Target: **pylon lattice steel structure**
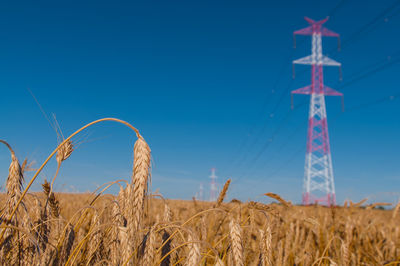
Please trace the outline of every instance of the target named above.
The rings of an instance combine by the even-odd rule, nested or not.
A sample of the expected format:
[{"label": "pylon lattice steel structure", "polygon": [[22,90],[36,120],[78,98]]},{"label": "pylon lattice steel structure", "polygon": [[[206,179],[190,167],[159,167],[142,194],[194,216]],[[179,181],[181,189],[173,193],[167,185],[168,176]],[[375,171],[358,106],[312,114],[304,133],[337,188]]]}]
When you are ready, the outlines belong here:
[{"label": "pylon lattice steel structure", "polygon": [[210,201],[216,201],[217,197],[217,181],[216,183],[217,176],[215,174],[216,169],[214,168],[211,169],[211,174],[210,179],[211,177],[210,190]]},{"label": "pylon lattice steel structure", "polygon": [[336,37],[339,38],[338,34],[322,26],[329,18],[319,21],[315,21],[306,17],[305,20],[311,25],[303,29],[294,32],[294,35],[312,35],[312,54],[308,56],[293,61],[293,64],[311,65],[311,85],[292,91],[292,94],[300,94],[311,95],[311,99],[309,111],[307,142],[302,203],[306,205],[317,203],[330,206],[336,204],[334,180],[327,122],[327,118],[325,102],[325,96],[343,96],[343,94],[324,85],[323,76],[323,66],[341,66],[341,64],[327,57],[322,54],[322,36]]}]

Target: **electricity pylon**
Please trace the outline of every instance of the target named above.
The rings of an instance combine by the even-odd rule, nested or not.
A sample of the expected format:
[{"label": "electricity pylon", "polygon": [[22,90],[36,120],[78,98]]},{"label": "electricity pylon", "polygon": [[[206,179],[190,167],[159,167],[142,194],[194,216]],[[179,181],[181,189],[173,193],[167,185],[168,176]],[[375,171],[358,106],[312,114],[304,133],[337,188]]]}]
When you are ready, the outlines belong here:
[{"label": "electricity pylon", "polygon": [[308,126],[306,156],[302,203],[306,205],[317,203],[329,206],[336,204],[333,170],[328,131],[327,118],[325,102],[325,96],[343,96],[343,94],[324,85],[323,74],[323,66],[336,66],[341,67],[340,63],[323,55],[322,52],[322,36],[335,37],[340,38],[338,34],[322,26],[329,18],[326,18],[320,21],[315,21],[305,16],[305,20],[311,25],[305,28],[294,32],[294,35],[312,35],[312,54],[310,55],[293,61],[293,64],[311,65],[311,85],[292,91],[292,94],[300,94],[311,95]]}]

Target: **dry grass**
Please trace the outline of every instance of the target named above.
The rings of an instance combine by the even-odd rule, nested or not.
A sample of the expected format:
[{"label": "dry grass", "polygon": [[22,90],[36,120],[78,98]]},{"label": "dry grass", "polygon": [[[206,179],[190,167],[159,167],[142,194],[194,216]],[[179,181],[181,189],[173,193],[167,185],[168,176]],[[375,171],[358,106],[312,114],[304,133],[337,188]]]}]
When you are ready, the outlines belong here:
[{"label": "dry grass", "polygon": [[[400,255],[400,232],[398,211],[400,203],[392,210],[377,210],[385,203],[376,203],[363,207],[366,201],[328,208],[320,206],[296,206],[272,193],[265,193],[279,202],[267,205],[259,202],[242,202],[235,200],[228,203],[222,203],[229,189],[229,179],[216,202],[165,200],[160,196],[147,193],[150,174],[150,148],[137,130],[123,121],[112,119],[102,119],[120,122],[134,129],[138,139],[134,147],[134,164],[131,182],[115,182],[92,194],[53,193],[51,183],[43,183],[43,192],[27,193],[28,189],[46,163],[41,166],[23,190],[23,170],[10,146],[2,141],[10,149],[11,161],[5,194],[0,194],[1,214],[0,243],[0,265],[235,265],[399,265]],[[59,167],[73,152],[70,136],[62,142],[52,154],[56,154]],[[112,184],[121,186],[118,195],[106,194],[106,189]]]}]

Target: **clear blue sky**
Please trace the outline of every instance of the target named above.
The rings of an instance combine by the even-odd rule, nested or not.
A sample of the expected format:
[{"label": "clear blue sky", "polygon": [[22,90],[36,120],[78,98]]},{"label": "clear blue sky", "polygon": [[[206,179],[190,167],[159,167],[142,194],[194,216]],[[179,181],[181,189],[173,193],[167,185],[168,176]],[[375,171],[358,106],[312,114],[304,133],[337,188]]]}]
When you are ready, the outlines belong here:
[{"label": "clear blue sky", "polygon": [[[296,110],[290,110],[290,90],[307,85],[310,81],[309,67],[298,67],[296,80],[292,80],[291,61],[310,54],[310,38],[298,36],[297,49],[293,50],[292,31],[308,26],[303,16],[320,19],[330,15],[327,27],[341,34],[342,50],[336,51],[336,40],[324,38],[324,52],[343,64],[343,82],[338,82],[338,69],[325,69],[325,83],[345,94],[346,113],[341,113],[340,98],[327,98],[328,114],[337,196],[339,203],[346,198],[358,200],[368,196],[373,200],[397,200],[400,189],[399,139],[400,133],[400,101],[398,97],[388,101],[390,95],[398,95],[400,91],[400,64],[396,64],[400,54],[400,4],[394,6],[395,0],[369,1],[344,0],[326,1],[201,1],[49,1],[2,3],[0,10],[0,109],[1,138],[7,140],[15,149],[21,161],[26,157],[40,164],[57,144],[56,134],[44,117],[27,89],[31,89],[47,114],[55,113],[66,136],[87,122],[104,117],[117,117],[128,121],[138,128],[151,147],[153,158],[153,190],[158,189],[165,197],[190,199],[197,191],[200,183],[204,184],[206,196],[211,166],[217,168],[218,181],[222,183],[229,177],[233,179],[229,198],[268,200],[259,195],[266,192],[275,192],[292,201],[299,202],[301,198],[308,106],[306,96],[295,96]],[[130,178],[132,165],[132,151],[135,138],[125,127],[109,123],[91,128],[78,140],[83,142],[65,163],[57,181],[57,190],[80,191],[94,190],[96,185],[121,178]],[[1,147],[0,158],[1,183],[5,183],[9,161],[8,151]],[[43,172],[33,189],[39,189],[39,183],[45,178],[52,178],[56,162],[52,162]],[[375,72],[382,64],[383,70]]]}]

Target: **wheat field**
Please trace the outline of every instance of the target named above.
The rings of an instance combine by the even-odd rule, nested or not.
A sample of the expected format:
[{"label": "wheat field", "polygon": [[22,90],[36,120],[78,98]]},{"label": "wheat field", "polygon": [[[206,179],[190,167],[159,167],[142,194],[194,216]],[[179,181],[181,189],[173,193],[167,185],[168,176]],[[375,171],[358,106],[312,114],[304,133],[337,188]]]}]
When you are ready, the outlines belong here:
[{"label": "wheat field", "polygon": [[[390,210],[375,209],[386,203],[365,204],[365,200],[355,203],[349,201],[343,206],[328,207],[318,206],[297,206],[266,190],[265,196],[274,199],[275,203],[267,204],[256,202],[224,201],[231,180],[227,181],[216,202],[190,201],[164,199],[159,192],[149,190],[151,157],[150,148],[138,130],[125,121],[112,118],[106,118],[89,123],[62,141],[45,162],[37,169],[29,182],[24,180],[24,173],[30,169],[26,160],[21,164],[9,143],[0,140],[10,150],[11,158],[5,193],[0,195],[0,207],[0,264],[6,265],[220,265],[400,265],[399,204]],[[102,123],[106,121],[113,121],[127,126],[135,132],[137,140],[134,146],[134,160],[131,180],[112,180],[90,194],[79,194],[57,193],[52,190],[62,163],[75,153],[71,138],[93,124]],[[29,189],[47,163],[54,155],[58,165],[57,170],[52,179],[43,183],[41,192],[30,192]],[[111,186],[119,186],[119,195],[107,194]]]}]

